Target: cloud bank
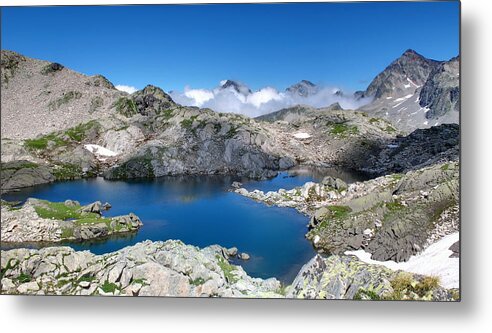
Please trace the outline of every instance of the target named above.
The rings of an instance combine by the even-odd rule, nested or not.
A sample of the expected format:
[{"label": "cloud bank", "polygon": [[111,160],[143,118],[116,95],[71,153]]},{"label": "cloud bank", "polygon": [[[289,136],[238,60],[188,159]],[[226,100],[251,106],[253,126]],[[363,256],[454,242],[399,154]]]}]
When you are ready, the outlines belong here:
[{"label": "cloud bank", "polygon": [[136,88],[132,86],[122,85],[117,85],[114,87],[118,90],[131,94],[137,90]]},{"label": "cloud bank", "polygon": [[186,86],[182,92],[176,91],[169,92],[174,101],[182,105],[191,106],[196,106],[202,108],[208,108],[219,112],[238,113],[246,115],[250,117],[255,117],[276,111],[285,108],[301,104],[318,108],[325,107],[337,102],[345,109],[355,109],[371,101],[367,99],[356,100],[352,94],[336,94],[339,89],[335,87],[317,87],[316,91],[306,96],[302,96],[294,92],[288,91],[281,92],[272,87],[266,87],[254,92],[249,93],[245,93],[245,86],[223,88],[225,81],[224,79],[217,88],[211,90],[205,89],[196,89]]}]

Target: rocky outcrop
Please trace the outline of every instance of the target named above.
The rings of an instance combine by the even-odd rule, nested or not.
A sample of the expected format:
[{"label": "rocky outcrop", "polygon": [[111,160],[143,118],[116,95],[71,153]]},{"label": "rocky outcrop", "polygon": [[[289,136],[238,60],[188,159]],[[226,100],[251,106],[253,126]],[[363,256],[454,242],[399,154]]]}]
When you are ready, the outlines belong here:
[{"label": "rocky outcrop", "polygon": [[379,265],[370,265],[362,262],[352,256],[334,256],[324,257],[317,255],[303,266],[292,284],[287,290],[286,298],[331,299],[387,300],[416,300],[453,301],[459,299],[459,295],[454,290],[447,290],[439,286],[439,279],[392,270]]},{"label": "rocky outcrop", "polygon": [[350,184],[346,189],[330,187],[337,184],[337,180],[329,179],[320,184],[312,183],[287,191],[282,189],[276,192],[263,193],[257,190],[249,192],[242,188],[234,190],[237,193],[268,204],[284,207],[292,207],[311,216],[307,236],[319,251],[343,255],[344,251],[362,249],[372,254],[372,259],[381,261],[392,260],[397,262],[406,260],[443,236],[458,231],[459,224],[456,211],[459,195],[459,168],[456,162],[435,165],[403,174],[394,174],[359,183]]},{"label": "rocky outcrop", "polygon": [[1,191],[3,192],[26,187],[53,182],[56,179],[50,167],[23,160],[18,160],[10,162],[1,163]]},{"label": "rocky outcrop", "polygon": [[282,298],[280,282],[273,278],[265,280],[248,276],[241,267],[230,264],[222,254],[224,249],[216,245],[200,249],[194,246],[186,245],[179,241],[170,240],[165,242],[155,242],[147,241],[104,255],[95,255],[87,251],[78,252],[68,247],[50,247],[39,250],[19,249],[2,251],[1,262],[2,277],[1,282],[2,294],[80,295],[161,296],[186,297],[239,297]]},{"label": "rocky outcrop", "polygon": [[[19,207],[6,204],[2,204],[1,211],[2,215],[1,234],[1,241],[7,243],[42,242],[57,242],[71,240],[79,241],[102,238],[114,234],[135,232],[143,225],[139,218],[133,213],[126,215],[108,218],[100,216],[100,204],[95,203],[82,207],[77,201],[68,200],[63,203],[56,203],[35,199],[28,199],[25,204]],[[99,206],[99,211],[94,211],[95,206]]]},{"label": "rocky outcrop", "polygon": [[[144,105],[142,110],[138,100],[142,93],[138,92],[129,97],[138,109],[138,114],[133,117],[140,125],[147,140],[116,162],[114,166],[104,172],[104,176],[109,179],[148,177],[155,177],[167,175],[192,174],[228,174],[232,173],[257,178],[267,177],[274,175],[276,170],[293,166],[295,162],[281,157],[281,150],[269,136],[266,130],[247,117],[229,114],[222,114],[211,111],[170,105],[167,96],[152,95],[153,106]],[[161,105],[166,105],[167,109],[162,109]]]}]

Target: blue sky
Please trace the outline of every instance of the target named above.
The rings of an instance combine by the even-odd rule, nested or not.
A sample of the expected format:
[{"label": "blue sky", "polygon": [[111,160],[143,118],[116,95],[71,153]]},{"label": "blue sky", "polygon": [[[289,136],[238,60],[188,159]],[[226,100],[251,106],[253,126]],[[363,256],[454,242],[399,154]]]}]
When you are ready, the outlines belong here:
[{"label": "blue sky", "polygon": [[102,73],[115,84],[124,84],[141,88],[148,84],[154,84],[166,90],[182,90],[186,85],[196,88],[214,88],[220,80],[230,78],[244,82],[254,89],[270,85],[282,90],[291,84],[304,79],[328,85],[337,85],[348,90],[365,89],[370,80],[407,49],[411,48],[427,57],[445,61],[459,53],[459,2],[380,3],[272,4],[243,5],[127,6],[2,8],[2,48],[16,51],[31,57],[59,62],[70,68],[89,75]]}]

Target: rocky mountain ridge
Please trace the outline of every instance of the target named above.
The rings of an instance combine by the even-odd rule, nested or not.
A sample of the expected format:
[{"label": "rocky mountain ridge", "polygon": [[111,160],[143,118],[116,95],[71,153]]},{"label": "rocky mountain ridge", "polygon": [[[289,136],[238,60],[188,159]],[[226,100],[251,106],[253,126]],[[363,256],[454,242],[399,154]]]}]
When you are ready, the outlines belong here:
[{"label": "rocky mountain ridge", "polygon": [[452,58],[448,61],[437,61],[426,58],[412,50],[407,50],[384,70],[374,78],[365,91],[355,92],[355,98],[373,98],[372,102],[359,108],[360,111],[366,112],[372,116],[380,117],[389,120],[394,126],[406,131],[410,131],[420,128],[426,128],[445,123],[459,123],[459,99],[460,93],[459,70],[459,57]]}]

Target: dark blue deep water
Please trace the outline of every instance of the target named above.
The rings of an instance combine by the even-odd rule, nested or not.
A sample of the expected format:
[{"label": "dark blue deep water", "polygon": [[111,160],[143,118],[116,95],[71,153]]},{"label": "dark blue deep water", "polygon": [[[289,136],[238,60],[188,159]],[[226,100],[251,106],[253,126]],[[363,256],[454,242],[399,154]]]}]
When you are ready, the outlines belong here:
[{"label": "dark blue deep water", "polygon": [[315,253],[310,243],[304,238],[307,228],[308,218],[293,209],[287,208],[270,207],[228,191],[232,182],[236,180],[243,181],[244,187],[250,190],[255,189],[266,191],[282,188],[289,189],[302,185],[308,181],[318,181],[327,175],[337,176],[349,182],[365,179],[363,175],[336,169],[297,169],[281,173],[276,178],[262,181],[255,181],[240,179],[230,176],[190,176],[166,177],[150,180],[106,181],[101,178],[64,182],[42,185],[3,195],[3,199],[11,201],[24,201],[28,196],[52,201],[77,200],[84,204],[98,200],[112,203],[112,208],[104,215],[113,216],[134,213],[140,217],[145,225],[135,234],[82,243],[64,243],[78,250],[88,250],[96,254],[111,252],[147,239],[154,240],[181,239],[184,243],[203,247],[213,244],[217,244],[227,247],[236,246],[241,251],[251,255],[250,261],[237,261],[251,276],[264,278],[275,277],[286,283],[290,283],[302,265],[306,263]]}]

